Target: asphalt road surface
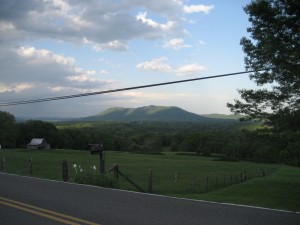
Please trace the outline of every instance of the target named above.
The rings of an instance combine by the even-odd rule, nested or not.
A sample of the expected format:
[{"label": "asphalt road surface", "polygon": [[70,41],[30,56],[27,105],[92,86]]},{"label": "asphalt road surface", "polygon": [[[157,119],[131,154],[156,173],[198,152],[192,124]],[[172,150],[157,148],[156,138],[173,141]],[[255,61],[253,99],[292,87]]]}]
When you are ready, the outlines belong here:
[{"label": "asphalt road surface", "polygon": [[121,225],[300,225],[300,214],[296,213],[257,208],[189,200],[123,191],[73,184],[5,174],[0,173],[0,225],[31,225],[40,224],[45,225],[60,224]]}]

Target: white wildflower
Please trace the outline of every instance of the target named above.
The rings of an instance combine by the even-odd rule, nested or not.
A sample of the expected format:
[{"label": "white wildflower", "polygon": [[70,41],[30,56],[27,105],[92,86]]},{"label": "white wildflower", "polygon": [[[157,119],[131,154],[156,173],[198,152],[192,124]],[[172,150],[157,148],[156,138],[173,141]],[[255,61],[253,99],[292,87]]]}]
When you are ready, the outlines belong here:
[{"label": "white wildflower", "polygon": [[75,164],[74,163],[73,167],[75,171],[76,175],[77,173],[77,165]]}]

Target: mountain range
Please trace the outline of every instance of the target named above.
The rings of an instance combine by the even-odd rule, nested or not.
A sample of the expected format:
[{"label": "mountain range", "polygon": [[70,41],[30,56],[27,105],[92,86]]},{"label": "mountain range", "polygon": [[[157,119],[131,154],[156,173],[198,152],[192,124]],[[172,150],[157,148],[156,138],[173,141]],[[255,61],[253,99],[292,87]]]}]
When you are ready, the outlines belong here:
[{"label": "mountain range", "polygon": [[110,108],[96,115],[88,117],[81,118],[81,121],[116,121],[120,122],[143,121],[154,121],[175,122],[208,122],[219,119],[239,119],[231,115],[215,114],[211,114],[204,116],[189,112],[178,107],[173,106],[171,107],[149,105],[151,106],[147,106],[136,108],[124,108],[118,107]]},{"label": "mountain range", "polygon": [[16,117],[17,122],[23,122],[29,120],[40,120],[49,122],[78,121],[96,122],[107,121],[123,122],[142,121],[149,121],[172,122],[215,122],[227,120],[237,120],[242,117],[238,115],[212,114],[206,114],[200,115],[193,113],[187,111],[178,107],[172,106],[170,107],[149,105],[151,106],[147,106],[136,108],[128,108],[116,107],[110,108],[98,114],[91,116],[79,118],[72,118],[64,117],[66,118],[52,117]]}]

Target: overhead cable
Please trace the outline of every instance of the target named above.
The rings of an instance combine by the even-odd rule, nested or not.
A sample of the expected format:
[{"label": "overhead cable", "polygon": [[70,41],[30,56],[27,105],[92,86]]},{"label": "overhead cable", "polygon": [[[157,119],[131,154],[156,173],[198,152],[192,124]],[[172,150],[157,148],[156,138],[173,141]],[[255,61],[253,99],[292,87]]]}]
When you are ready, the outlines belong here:
[{"label": "overhead cable", "polygon": [[28,104],[51,101],[67,99],[83,97],[97,95],[105,94],[110,93],[119,92],[137,89],[148,88],[152,87],[168,85],[181,83],[190,82],[209,79],[213,79],[223,77],[233,76],[238,75],[256,72],[264,71],[272,69],[273,68],[268,68],[259,70],[251,71],[245,71],[232,73],[217,75],[204,77],[200,77],[191,79],[180,80],[167,82],[151,84],[146,85],[136,86],[124,88],[107,90],[101,91],[93,92],[78,94],[62,96],[54,97],[44,98],[29,100],[18,101],[8,102],[0,102],[0,107],[27,104]]}]

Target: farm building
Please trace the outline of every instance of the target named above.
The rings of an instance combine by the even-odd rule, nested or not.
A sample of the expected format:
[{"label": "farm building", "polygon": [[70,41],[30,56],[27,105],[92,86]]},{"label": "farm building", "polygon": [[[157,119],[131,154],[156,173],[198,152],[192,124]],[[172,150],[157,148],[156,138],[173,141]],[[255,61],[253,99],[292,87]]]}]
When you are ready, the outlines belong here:
[{"label": "farm building", "polygon": [[50,149],[50,144],[46,142],[47,141],[43,138],[33,138],[29,144],[27,144],[27,149]]}]

